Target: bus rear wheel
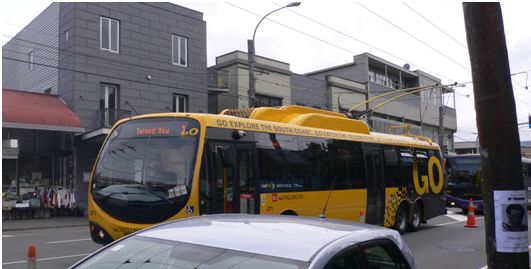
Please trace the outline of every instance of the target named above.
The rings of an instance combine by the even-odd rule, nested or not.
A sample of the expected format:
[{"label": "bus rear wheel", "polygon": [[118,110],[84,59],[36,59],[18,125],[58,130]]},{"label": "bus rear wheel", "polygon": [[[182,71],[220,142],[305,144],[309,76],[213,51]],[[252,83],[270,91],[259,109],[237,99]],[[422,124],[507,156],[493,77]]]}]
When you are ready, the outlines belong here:
[{"label": "bus rear wheel", "polygon": [[399,232],[400,234],[404,234],[406,232],[408,224],[408,211],[405,205],[406,204],[401,204],[398,208],[396,213],[395,220],[395,224],[393,228]]},{"label": "bus rear wheel", "polygon": [[415,204],[412,211],[411,222],[409,223],[408,230],[414,232],[418,230],[419,230],[421,223],[422,217],[422,213],[420,205],[417,203],[415,203]]}]

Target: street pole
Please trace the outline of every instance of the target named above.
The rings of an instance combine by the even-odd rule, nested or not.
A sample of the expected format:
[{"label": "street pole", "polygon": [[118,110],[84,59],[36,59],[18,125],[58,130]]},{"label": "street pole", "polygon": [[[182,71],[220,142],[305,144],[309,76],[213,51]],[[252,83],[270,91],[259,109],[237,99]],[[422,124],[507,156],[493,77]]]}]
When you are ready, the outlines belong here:
[{"label": "street pole", "polygon": [[[469,53],[472,70],[473,87],[476,113],[483,180],[482,185],[483,192],[487,263],[488,269],[507,268],[529,268],[529,257],[527,245],[528,233],[508,232],[500,232],[502,219],[506,212],[501,209],[504,203],[516,203],[511,197],[505,198],[503,203],[496,198],[509,191],[517,193],[524,191],[522,167],[514,95],[512,88],[510,71],[500,3],[491,2],[487,3],[473,2],[463,4],[465,26]],[[527,242],[523,248],[516,240]],[[525,211],[524,218],[528,219]]]},{"label": "street pole", "polygon": [[264,16],[259,22],[255,28],[252,40],[248,40],[248,54],[249,76],[249,108],[253,108],[255,104],[256,80],[254,74],[254,63],[256,62],[255,45],[255,35],[259,25],[267,16],[275,12],[285,8],[294,7],[298,6],[302,3],[298,2],[292,2],[292,3],[272,11]]},{"label": "street pole", "polygon": [[444,152],[445,148],[444,141],[444,108],[442,104],[439,108],[439,133],[438,140],[439,147],[443,149],[443,154],[447,152]]}]

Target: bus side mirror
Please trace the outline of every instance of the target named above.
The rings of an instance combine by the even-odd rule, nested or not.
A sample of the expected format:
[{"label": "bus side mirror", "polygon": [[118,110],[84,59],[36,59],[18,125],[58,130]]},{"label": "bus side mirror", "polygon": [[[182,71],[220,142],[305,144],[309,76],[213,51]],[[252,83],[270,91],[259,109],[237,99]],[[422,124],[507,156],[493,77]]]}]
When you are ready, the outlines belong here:
[{"label": "bus side mirror", "polygon": [[217,154],[219,154],[222,162],[223,167],[229,167],[233,166],[234,162],[233,155],[230,147],[228,146],[220,146],[222,147],[217,147]]}]

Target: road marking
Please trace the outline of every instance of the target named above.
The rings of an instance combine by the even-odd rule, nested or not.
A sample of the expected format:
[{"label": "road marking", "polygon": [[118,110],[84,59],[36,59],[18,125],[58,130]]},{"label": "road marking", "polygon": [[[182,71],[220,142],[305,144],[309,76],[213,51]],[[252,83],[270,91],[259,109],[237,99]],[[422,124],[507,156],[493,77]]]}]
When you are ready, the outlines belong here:
[{"label": "road marking", "polygon": [[29,234],[13,235],[2,235],[2,237],[14,237],[29,236],[40,235],[44,235],[44,233],[40,233],[36,234]]},{"label": "road marking", "polygon": [[92,238],[88,238],[86,239],[79,239],[73,240],[57,241],[49,242],[45,242],[45,244],[50,244],[63,243],[74,242],[83,241],[92,240]]},{"label": "road marking", "polygon": [[[87,253],[85,254],[79,254],[75,255],[63,256],[47,258],[37,259],[37,261],[41,261],[52,260],[59,259],[70,258],[74,257],[87,256],[91,254],[92,253]],[[7,265],[14,264],[25,263],[28,261],[24,260],[26,261],[18,261],[12,262],[2,263],[2,265]]]},{"label": "road marking", "polygon": [[466,221],[468,219],[468,215],[457,214],[457,213],[450,211],[448,211],[446,215],[446,216],[451,218],[459,222],[462,221]]}]

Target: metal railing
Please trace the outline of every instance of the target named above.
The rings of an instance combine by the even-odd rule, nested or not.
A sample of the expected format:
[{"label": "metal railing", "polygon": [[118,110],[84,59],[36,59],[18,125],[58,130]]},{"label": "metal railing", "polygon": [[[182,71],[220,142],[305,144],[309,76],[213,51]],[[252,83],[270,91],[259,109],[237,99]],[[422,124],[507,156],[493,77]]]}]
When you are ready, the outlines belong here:
[{"label": "metal railing", "polygon": [[208,87],[210,88],[229,89],[230,81],[230,76],[229,71],[225,70],[221,70],[211,69],[213,70],[208,70]]},{"label": "metal railing", "polygon": [[131,111],[125,110],[111,109],[108,108],[104,109],[100,109],[98,112],[98,118],[100,119],[100,123],[102,127],[110,127],[114,126],[114,124],[120,120],[126,118],[131,117]]}]

